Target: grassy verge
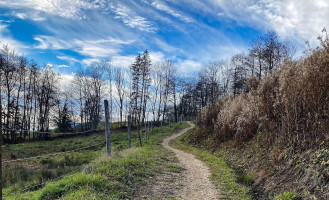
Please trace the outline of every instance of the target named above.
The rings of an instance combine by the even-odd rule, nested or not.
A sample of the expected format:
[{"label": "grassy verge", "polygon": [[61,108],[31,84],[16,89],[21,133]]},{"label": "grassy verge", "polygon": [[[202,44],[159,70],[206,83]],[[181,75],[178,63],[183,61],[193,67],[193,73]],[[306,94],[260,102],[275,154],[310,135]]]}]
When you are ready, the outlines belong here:
[{"label": "grassy verge", "polygon": [[187,152],[194,154],[199,159],[209,166],[211,173],[211,178],[215,186],[219,187],[221,192],[220,197],[221,199],[242,200],[248,200],[252,198],[248,193],[248,188],[243,185],[238,183],[238,178],[233,169],[230,168],[220,155],[213,154],[208,151],[197,148],[187,144],[185,140],[187,136],[190,132],[188,132],[180,137],[170,142],[170,145],[176,148],[181,149]]},{"label": "grassy verge", "polygon": [[[133,148],[120,151],[115,149],[111,157],[104,156],[104,148],[100,153],[90,164],[84,166],[81,172],[66,176],[60,180],[49,183],[39,190],[15,194],[6,197],[5,199],[91,199],[131,199],[135,190],[146,182],[147,178],[154,175],[162,170],[163,166],[172,167],[168,162],[168,158],[172,154],[160,146],[163,138],[188,126],[186,122],[170,127],[163,127],[163,133],[160,133],[160,128],[155,128],[154,133],[143,147],[137,147],[135,144]],[[114,141],[114,146],[118,145],[121,146],[121,140]],[[132,144],[137,143],[137,136],[136,141]]]},{"label": "grassy verge", "polygon": [[[41,183],[82,169],[82,167],[101,155],[105,151],[101,149],[106,145],[102,144],[97,146],[80,151],[51,156],[28,160],[20,162],[5,163],[2,170],[3,176],[4,195],[9,195],[13,193],[16,193],[30,187],[34,190],[42,187]],[[42,155],[59,152],[67,151],[101,143],[105,141],[104,131],[87,136],[81,136],[66,138],[60,138],[49,141],[44,141],[18,144],[5,146],[2,148],[4,160],[12,160]],[[127,148],[127,132],[123,130],[120,131],[112,131],[112,147],[114,151],[118,151]],[[134,130],[132,133],[132,143],[133,145],[137,144],[137,134]]]}]

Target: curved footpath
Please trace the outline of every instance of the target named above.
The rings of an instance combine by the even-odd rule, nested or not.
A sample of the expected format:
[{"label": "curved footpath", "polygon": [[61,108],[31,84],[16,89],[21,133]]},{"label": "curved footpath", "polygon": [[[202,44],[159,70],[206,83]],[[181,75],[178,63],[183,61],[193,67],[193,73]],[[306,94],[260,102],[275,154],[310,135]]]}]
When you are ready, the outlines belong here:
[{"label": "curved footpath", "polygon": [[174,148],[169,146],[168,143],[172,140],[180,136],[186,132],[194,127],[194,124],[188,122],[190,125],[190,127],[183,130],[178,133],[171,136],[167,138],[165,138],[162,144],[164,148],[169,150],[173,152],[177,157],[180,165],[185,169],[186,169],[183,173],[183,186],[180,190],[175,192],[176,198],[190,200],[199,200],[203,199],[208,200],[213,200],[217,199],[217,191],[214,186],[211,182],[209,178],[210,172],[209,168],[200,160],[196,159],[194,155]]}]

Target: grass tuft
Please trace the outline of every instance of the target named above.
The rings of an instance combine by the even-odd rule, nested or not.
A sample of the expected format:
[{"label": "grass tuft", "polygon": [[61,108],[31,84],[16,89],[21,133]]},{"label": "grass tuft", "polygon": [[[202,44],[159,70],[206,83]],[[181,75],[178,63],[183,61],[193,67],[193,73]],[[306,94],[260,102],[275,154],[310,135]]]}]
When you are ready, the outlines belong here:
[{"label": "grass tuft", "polygon": [[274,199],[275,200],[299,200],[302,198],[299,195],[294,192],[288,191],[290,192],[285,192],[276,196]]}]

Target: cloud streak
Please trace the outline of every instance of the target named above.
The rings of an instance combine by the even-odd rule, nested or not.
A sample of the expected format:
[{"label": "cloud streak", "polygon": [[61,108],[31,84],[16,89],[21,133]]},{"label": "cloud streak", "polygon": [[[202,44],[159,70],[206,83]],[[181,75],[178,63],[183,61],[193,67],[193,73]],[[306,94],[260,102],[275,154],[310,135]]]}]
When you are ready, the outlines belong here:
[{"label": "cloud streak", "polygon": [[184,16],[175,11],[171,8],[162,2],[158,1],[155,1],[150,4],[155,7],[157,9],[161,11],[163,11],[170,15],[183,21],[187,23],[192,23],[193,21],[193,19]]},{"label": "cloud streak", "polygon": [[156,32],[158,29],[155,25],[143,17],[138,15],[129,8],[123,5],[119,4],[117,6],[113,6],[113,5],[110,6],[111,10],[115,13],[115,18],[119,19],[126,25],[132,28],[135,28],[142,31],[151,32]]}]

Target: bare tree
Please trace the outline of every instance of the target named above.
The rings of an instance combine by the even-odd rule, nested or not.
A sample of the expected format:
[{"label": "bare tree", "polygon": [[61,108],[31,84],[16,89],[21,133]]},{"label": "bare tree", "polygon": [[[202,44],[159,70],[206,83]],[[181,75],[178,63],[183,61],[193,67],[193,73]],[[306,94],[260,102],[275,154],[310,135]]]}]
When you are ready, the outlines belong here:
[{"label": "bare tree", "polygon": [[119,112],[120,114],[120,127],[122,127],[123,109],[124,105],[123,103],[125,95],[124,86],[124,71],[120,68],[116,68],[114,71],[114,76],[115,84],[119,100],[117,102],[118,105],[120,110]]}]

